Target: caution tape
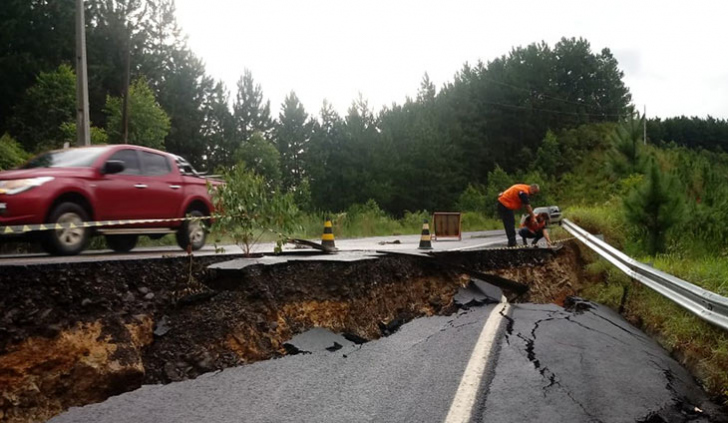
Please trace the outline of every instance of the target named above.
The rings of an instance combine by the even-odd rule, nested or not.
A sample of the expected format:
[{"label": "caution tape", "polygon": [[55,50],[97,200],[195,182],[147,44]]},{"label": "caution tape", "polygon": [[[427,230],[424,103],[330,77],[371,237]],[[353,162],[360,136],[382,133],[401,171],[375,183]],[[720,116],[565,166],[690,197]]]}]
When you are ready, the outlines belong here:
[{"label": "caution tape", "polygon": [[58,230],[88,228],[95,228],[111,226],[118,226],[142,224],[161,223],[204,220],[216,218],[220,216],[196,216],[192,217],[175,218],[157,219],[116,220],[96,221],[92,221],[82,222],[78,224],[72,222],[68,223],[51,223],[23,225],[0,226],[0,235],[24,234],[29,232]]},{"label": "caution tape", "polygon": [[[490,248],[486,249],[489,251],[514,250],[533,250],[535,246],[531,245],[517,245],[517,246]],[[562,239],[551,242],[553,243],[551,245],[562,244],[577,238],[574,237],[571,237]]]}]

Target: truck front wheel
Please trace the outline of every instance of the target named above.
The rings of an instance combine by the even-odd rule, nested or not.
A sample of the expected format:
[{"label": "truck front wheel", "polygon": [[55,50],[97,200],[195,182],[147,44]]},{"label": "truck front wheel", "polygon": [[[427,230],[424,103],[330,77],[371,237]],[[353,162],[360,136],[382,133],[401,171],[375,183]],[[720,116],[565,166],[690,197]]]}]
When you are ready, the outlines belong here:
[{"label": "truck front wheel", "polygon": [[90,239],[90,228],[83,228],[83,222],[88,220],[88,214],[80,205],[70,202],[66,202],[58,205],[53,209],[47,222],[52,225],[59,224],[63,228],[46,231],[43,235],[42,242],[42,246],[45,251],[51,254],[64,255],[75,255],[81,253],[86,247]]},{"label": "truck front wheel", "polygon": [[176,233],[176,238],[178,245],[186,251],[189,245],[192,251],[196,251],[200,249],[205,245],[207,233],[203,219],[193,219],[196,218],[201,218],[205,216],[203,213],[198,210],[191,210],[186,215],[187,218],[193,218],[184,221]]}]

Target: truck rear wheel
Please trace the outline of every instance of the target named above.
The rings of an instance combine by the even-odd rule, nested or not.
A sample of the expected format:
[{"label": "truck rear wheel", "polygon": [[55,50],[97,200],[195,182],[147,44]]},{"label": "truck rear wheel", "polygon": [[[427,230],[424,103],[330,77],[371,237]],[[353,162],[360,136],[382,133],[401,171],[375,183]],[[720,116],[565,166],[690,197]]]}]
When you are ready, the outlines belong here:
[{"label": "truck rear wheel", "polygon": [[63,225],[62,229],[53,230],[47,231],[43,234],[41,243],[44,250],[50,254],[65,255],[75,255],[81,253],[86,247],[90,239],[90,228],[83,228],[83,222],[88,220],[88,214],[80,205],[70,202],[66,202],[58,205],[52,210],[48,220],[48,224],[58,224]]},{"label": "truck rear wheel", "polygon": [[[185,220],[177,231],[176,236],[177,243],[182,249],[187,250],[188,246],[191,247],[192,252],[200,249],[205,245],[207,233],[205,226],[204,221],[200,219],[193,219],[191,220]],[[192,210],[187,212],[186,217],[200,218],[205,216],[200,210]]]}]

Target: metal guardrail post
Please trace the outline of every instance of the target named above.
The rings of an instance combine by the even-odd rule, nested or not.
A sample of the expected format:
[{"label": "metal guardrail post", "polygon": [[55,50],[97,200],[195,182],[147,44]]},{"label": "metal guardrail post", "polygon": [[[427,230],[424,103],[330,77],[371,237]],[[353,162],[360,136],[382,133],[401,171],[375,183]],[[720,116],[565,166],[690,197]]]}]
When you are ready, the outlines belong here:
[{"label": "metal guardrail post", "polygon": [[630,277],[640,282],[664,296],[701,318],[728,331],[728,298],[722,296],[666,273],[650,267],[633,259],[575,224],[567,219],[563,219],[562,225],[566,230],[598,254],[621,270]]}]

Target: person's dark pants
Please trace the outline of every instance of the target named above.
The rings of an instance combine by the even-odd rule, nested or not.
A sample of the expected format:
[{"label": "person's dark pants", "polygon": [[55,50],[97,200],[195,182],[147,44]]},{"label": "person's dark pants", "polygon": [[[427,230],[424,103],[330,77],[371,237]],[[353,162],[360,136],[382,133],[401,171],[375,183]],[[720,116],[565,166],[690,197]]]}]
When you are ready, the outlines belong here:
[{"label": "person's dark pants", "polygon": [[504,225],[506,234],[508,239],[508,246],[516,246],[517,244],[516,237],[514,212],[506,207],[498,200],[497,207],[498,213],[502,220]]},{"label": "person's dark pants", "polygon": [[529,229],[525,228],[521,228],[518,234],[522,237],[524,246],[525,245],[527,245],[527,239],[531,238],[535,238],[531,245],[536,245],[541,238],[543,238],[543,230],[539,231],[535,233],[531,232]]}]

